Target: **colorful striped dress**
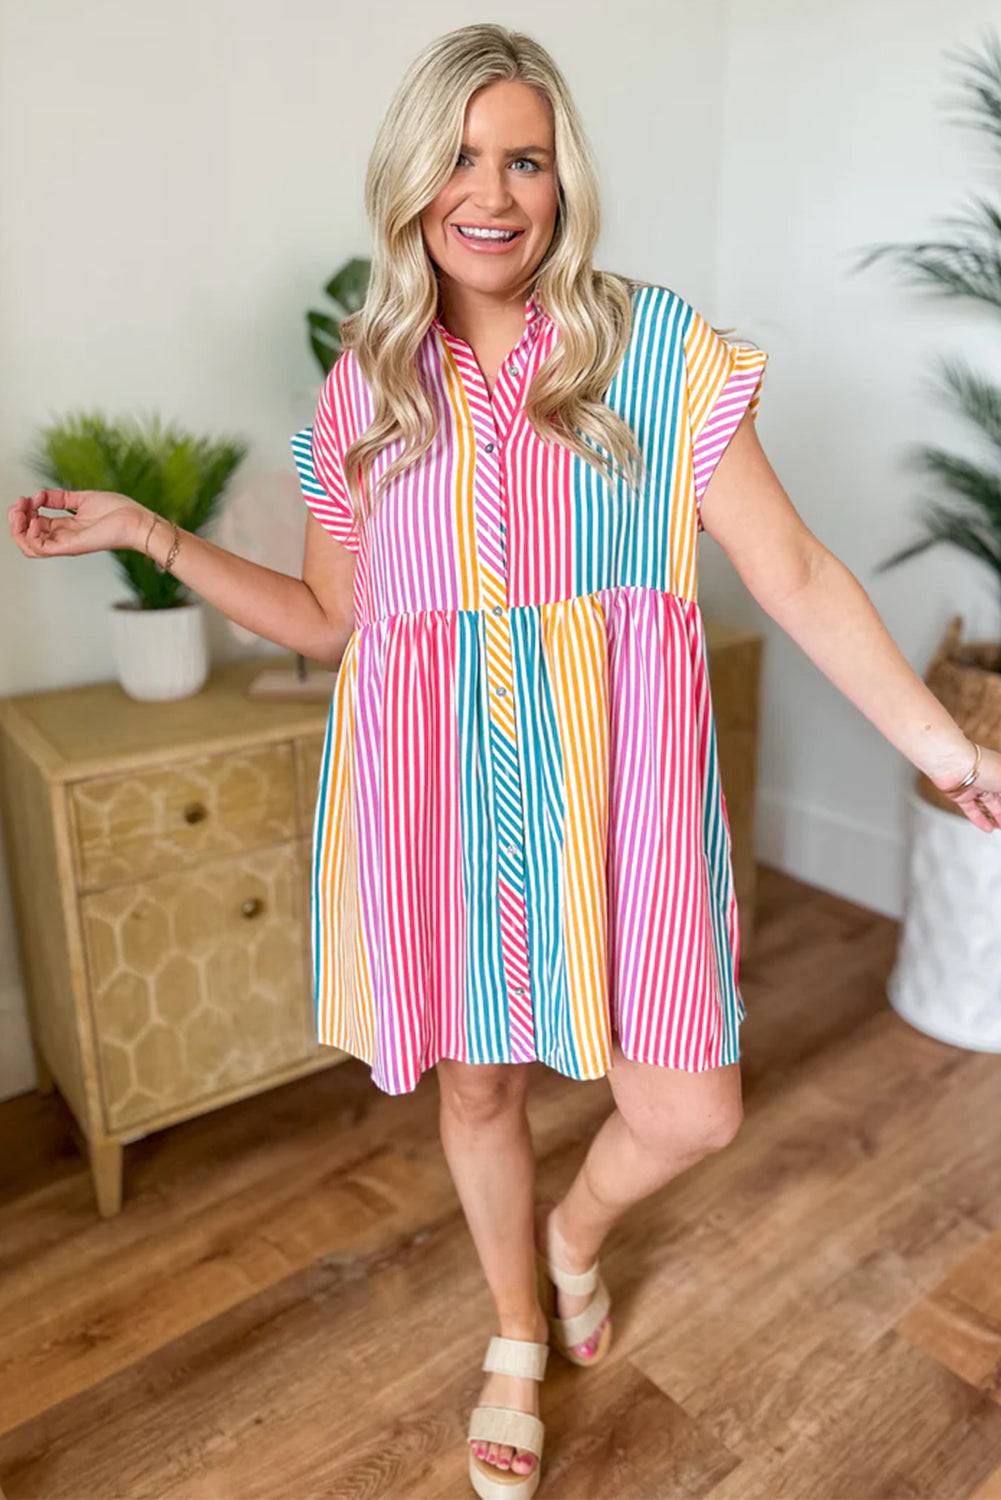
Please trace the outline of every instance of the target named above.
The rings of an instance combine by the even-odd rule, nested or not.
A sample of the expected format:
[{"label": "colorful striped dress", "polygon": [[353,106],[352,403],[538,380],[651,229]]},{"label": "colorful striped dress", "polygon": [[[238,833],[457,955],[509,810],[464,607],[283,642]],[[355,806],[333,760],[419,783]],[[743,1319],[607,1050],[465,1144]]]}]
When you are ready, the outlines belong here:
[{"label": "colorful striped dress", "polygon": [[[720,775],[697,578],[701,496],[744,410],[756,412],[766,353],[725,340],[677,292],[641,285],[633,291],[629,346],[603,398],[633,428],[647,471],[640,488],[606,480],[569,449],[541,442],[523,415],[528,387],[560,336],[535,293],[525,303],[526,324],[490,391],[470,345],[434,318],[418,348],[417,367],[439,416],[439,436],[420,462],[397,478],[360,530],[350,505],[342,454],[373,420],[372,397],[353,350],[343,351],[325,380],[313,423],[290,439],[305,503],[329,533],[354,554],[354,627],[338,670],[327,719],[313,829],[311,937],[316,1039],[366,1061],[380,1090],[404,1094],[442,1057],[473,1063],[541,1062],[573,1079],[605,1075],[614,1038],[629,1059],[696,1072],[738,1060],[738,1028],[747,1013],[738,986],[739,940],[728,817]],[[379,454],[373,478],[401,453],[401,438]]]}]

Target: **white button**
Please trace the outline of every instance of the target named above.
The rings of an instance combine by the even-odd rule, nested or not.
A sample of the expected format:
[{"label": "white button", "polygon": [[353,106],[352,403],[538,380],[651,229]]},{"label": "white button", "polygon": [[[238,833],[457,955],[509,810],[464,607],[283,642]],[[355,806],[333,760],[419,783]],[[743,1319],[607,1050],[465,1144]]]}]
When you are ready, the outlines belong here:
[{"label": "white button", "polygon": [[502,615],[504,612],[503,606],[499,605],[494,605],[492,612],[496,615]]},{"label": "white button", "polygon": [[498,695],[504,695],[507,691],[505,685],[498,685],[492,690]]},{"label": "white button", "polygon": [[512,374],[518,374],[520,367],[515,363],[511,363],[509,366],[509,372]]},{"label": "white button", "polygon": [[493,452],[495,444],[489,441],[485,446],[485,451],[489,453],[489,452]]},{"label": "white button", "polygon": [[513,993],[519,995],[523,995],[526,991],[526,987],[522,986],[514,986],[513,989]]}]

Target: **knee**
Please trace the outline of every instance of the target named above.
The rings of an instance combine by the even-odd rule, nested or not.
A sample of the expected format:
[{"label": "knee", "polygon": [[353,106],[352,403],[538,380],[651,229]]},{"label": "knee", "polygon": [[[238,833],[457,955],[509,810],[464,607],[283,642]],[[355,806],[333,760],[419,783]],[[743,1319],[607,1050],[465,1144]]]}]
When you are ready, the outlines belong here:
[{"label": "knee", "polygon": [[639,1129],[630,1124],[631,1133],[645,1152],[661,1156],[680,1157],[691,1165],[706,1156],[722,1150],[733,1141],[742,1123],[743,1111],[738,1102],[704,1116],[647,1118]]},{"label": "knee", "polygon": [[509,1117],[523,1106],[525,1092],[525,1069],[509,1065],[469,1065],[457,1063],[447,1069],[438,1064],[441,1110],[454,1120],[470,1127],[487,1125]]},{"label": "knee", "polygon": [[728,1146],[737,1135],[743,1120],[743,1111],[740,1103],[728,1107],[706,1124],[701,1136],[704,1147],[703,1154],[710,1154],[721,1150]]}]

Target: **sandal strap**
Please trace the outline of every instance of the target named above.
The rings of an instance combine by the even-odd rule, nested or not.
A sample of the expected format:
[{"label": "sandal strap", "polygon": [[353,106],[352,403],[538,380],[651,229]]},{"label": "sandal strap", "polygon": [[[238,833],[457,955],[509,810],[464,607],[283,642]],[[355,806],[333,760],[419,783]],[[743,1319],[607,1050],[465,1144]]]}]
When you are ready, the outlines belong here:
[{"label": "sandal strap", "polygon": [[508,1445],[534,1454],[541,1459],[543,1449],[544,1423],[533,1414],[506,1407],[487,1405],[479,1405],[474,1408],[470,1420],[467,1437]]},{"label": "sandal strap", "polygon": [[579,1313],[563,1319],[553,1314],[549,1315],[550,1327],[558,1344],[568,1347],[585,1342],[595,1331],[610,1308],[610,1295],[603,1278],[599,1278],[598,1287],[590,1303]]},{"label": "sandal strap", "polygon": [[514,1339],[499,1335],[492,1335],[481,1368],[488,1371],[535,1379],[540,1381],[544,1378],[549,1349],[549,1343]]},{"label": "sandal strap", "polygon": [[583,1272],[575,1273],[555,1265],[540,1253],[539,1258],[549,1279],[560,1289],[568,1293],[582,1295],[593,1291],[598,1284],[599,1270],[599,1262],[597,1258],[592,1265]]}]

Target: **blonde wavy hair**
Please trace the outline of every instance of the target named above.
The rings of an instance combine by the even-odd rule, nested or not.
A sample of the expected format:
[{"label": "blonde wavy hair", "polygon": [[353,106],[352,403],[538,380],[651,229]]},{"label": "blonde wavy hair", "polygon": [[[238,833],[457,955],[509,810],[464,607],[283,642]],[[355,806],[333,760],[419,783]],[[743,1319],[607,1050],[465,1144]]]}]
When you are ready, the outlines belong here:
[{"label": "blonde wavy hair", "polygon": [[623,357],[630,334],[632,291],[645,283],[594,268],[591,261],[601,225],[597,173],[578,113],[563,77],[547,51],[529,36],[494,24],[471,24],[448,32],[428,45],[408,67],[377,133],[366,174],[365,203],[373,238],[370,280],[364,305],[339,326],[343,348],[353,350],[373,395],[374,421],[343,455],[352,501],[361,514],[373,461],[386,444],[403,435],[404,449],[380,477],[379,491],[420,458],[434,442],[437,416],[417,374],[416,352],[438,308],[438,276],[423,241],[419,216],[452,175],[461,145],[466,108],[471,94],[496,80],[522,80],[550,102],[554,120],[558,205],[554,235],[534,276],[532,291],[560,329],[560,339],[531,383],[524,414],[542,441],[558,440],[609,479],[619,471],[630,485],[639,483],[643,460],[632,429],[601,400]]}]

